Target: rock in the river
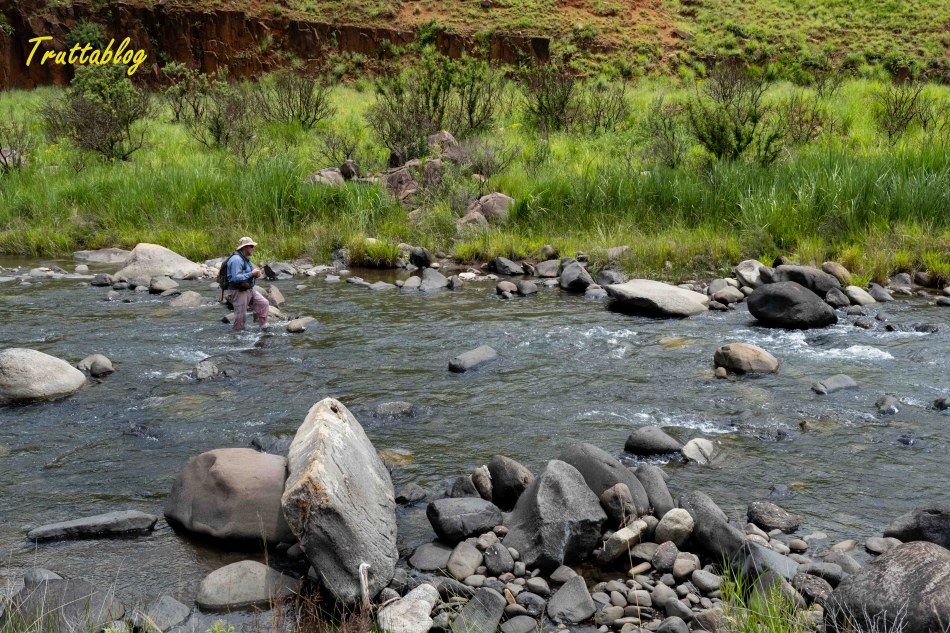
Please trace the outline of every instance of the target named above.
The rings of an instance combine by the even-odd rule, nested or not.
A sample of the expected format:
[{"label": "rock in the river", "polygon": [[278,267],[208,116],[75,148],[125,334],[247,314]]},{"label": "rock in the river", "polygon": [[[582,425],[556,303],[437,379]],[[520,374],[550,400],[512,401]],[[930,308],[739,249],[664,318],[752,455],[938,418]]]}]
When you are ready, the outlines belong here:
[{"label": "rock in the river", "polygon": [[605,511],[612,526],[616,526],[624,524],[628,518],[636,516],[636,508],[629,490],[625,484],[618,483],[603,492],[599,499],[602,507]]},{"label": "rock in the river", "polygon": [[197,292],[189,290],[183,292],[173,300],[169,302],[169,306],[177,308],[194,308],[201,307],[204,303],[204,298]]},{"label": "rock in the river", "polygon": [[820,297],[824,297],[828,291],[835,288],[840,289],[841,285],[836,277],[814,267],[795,265],[781,265],[774,269],[772,276],[772,283],[795,282],[807,288]]},{"label": "rock in the river", "polygon": [[776,373],[779,369],[779,361],[767,351],[757,346],[743,343],[733,343],[719,346],[714,355],[714,363],[716,367],[723,367],[730,371],[743,374],[758,373]]},{"label": "rock in the river", "polygon": [[462,608],[452,625],[452,633],[482,633],[493,632],[497,630],[505,609],[506,600],[503,595],[491,588],[480,588],[475,591],[473,596]]},{"label": "rock in the river", "polygon": [[33,541],[60,539],[95,538],[107,536],[142,533],[151,531],[158,519],[156,516],[133,510],[131,511],[115,511],[93,516],[46,525],[29,530],[27,537]]},{"label": "rock in the river", "polygon": [[0,349],[0,405],[58,398],[70,395],[82,388],[86,383],[86,378],[83,373],[65,361],[36,350],[19,348]]},{"label": "rock in the river", "polygon": [[497,257],[494,263],[495,269],[499,274],[512,276],[517,275],[524,275],[525,273],[524,269],[521,264],[519,264],[505,257]]},{"label": "rock in the river", "polygon": [[551,460],[520,497],[506,524],[510,531],[503,541],[506,547],[512,547],[519,552],[521,561],[529,568],[538,568],[545,572],[550,572],[563,564],[577,561],[588,555],[598,543],[606,516],[597,497],[591,490],[578,470],[566,462]]},{"label": "rock in the river", "polygon": [[893,415],[898,413],[900,409],[900,402],[894,395],[885,395],[876,401],[875,405],[877,408],[879,413],[883,415]]},{"label": "rock in the river", "polygon": [[740,302],[745,299],[745,294],[738,289],[731,286],[727,286],[710,295],[711,300],[718,302],[724,305],[732,304]]},{"label": "rock in the river", "polygon": [[103,248],[105,249],[76,251],[73,254],[75,260],[88,263],[109,264],[123,264],[129,257],[132,253],[127,250],[116,248]]},{"label": "rock in the river", "polygon": [[144,613],[139,612],[134,615],[132,621],[138,630],[163,632],[169,631],[174,627],[183,623],[191,614],[191,609],[169,595],[163,595],[148,606]]},{"label": "rock in the river", "polygon": [[852,305],[852,301],[841,289],[833,288],[827,292],[824,298],[827,303],[834,308],[839,309],[847,308]]},{"label": "rock in the river", "polygon": [[837,374],[821,381],[815,382],[811,388],[814,392],[820,395],[827,395],[841,390],[852,389],[857,389],[858,385],[851,377],[843,374]]},{"label": "rock in the river", "polygon": [[683,318],[708,311],[709,299],[706,295],[656,281],[641,279],[634,279],[622,284],[609,285],[604,288],[614,300],[614,306],[621,310],[650,316]]},{"label": "rock in the river", "polygon": [[139,243],[131,252],[123,268],[114,275],[119,278],[130,279],[141,278],[150,279],[154,277],[168,277],[174,279],[182,279],[189,275],[201,273],[203,269],[201,265],[191,261],[180,255],[160,245]]},{"label": "rock in the river", "polygon": [[429,250],[423,247],[416,246],[411,248],[409,254],[409,259],[410,263],[422,269],[428,268],[433,262],[433,258]]},{"label": "rock in the river", "polygon": [[77,368],[81,371],[87,372],[94,377],[102,377],[112,373],[115,371],[110,359],[101,354],[91,354],[77,364]]},{"label": "rock in the river", "polygon": [[383,633],[428,633],[433,623],[431,616],[432,611],[439,598],[438,592],[432,584],[422,583],[402,598],[382,608],[378,613],[377,624]]},{"label": "rock in the river", "polygon": [[497,359],[499,354],[490,346],[484,345],[459,355],[449,361],[449,371],[456,373],[462,373],[474,369]]},{"label": "rock in the river", "polygon": [[886,302],[891,301],[894,299],[887,290],[878,284],[872,282],[869,286],[869,294],[878,302]]},{"label": "rock in the river", "polygon": [[895,538],[905,542],[922,540],[932,542],[950,549],[950,504],[944,503],[929,503],[918,507],[894,520],[884,532],[884,536]]},{"label": "rock in the river", "polygon": [[[99,630],[123,616],[125,608],[115,598],[113,589],[101,589],[84,580],[47,578],[35,583],[28,583],[12,599],[5,612],[0,611],[0,626],[5,630],[10,626],[10,631],[51,631],[58,632]],[[24,623],[21,630],[19,623]]]},{"label": "rock in the river", "polygon": [[149,292],[152,294],[162,294],[175,289],[180,285],[177,282],[166,276],[157,276],[151,278],[149,282]]},{"label": "rock in the river", "polygon": [[649,513],[649,499],[642,485],[632,472],[606,451],[587,443],[577,443],[565,449],[560,455],[558,459],[573,466],[581,473],[589,488],[599,497],[604,491],[618,483],[624,483],[628,488],[637,510],[638,517]]},{"label": "rock in the river", "polygon": [[401,401],[393,401],[381,403],[374,408],[373,413],[374,417],[384,418],[403,417],[414,417],[416,414],[416,408],[412,403]]},{"label": "rock in the river", "polygon": [[686,443],[681,450],[682,456],[688,461],[697,463],[703,465],[709,464],[715,455],[715,445],[711,441],[704,438],[695,438]]},{"label": "rock in the river", "polygon": [[683,446],[659,427],[655,426],[643,426],[634,430],[628,437],[625,444],[625,451],[637,455],[646,456],[679,452]]},{"label": "rock in the river", "polygon": [[797,530],[801,522],[801,518],[786,511],[782,508],[772,503],[763,501],[757,501],[750,504],[747,511],[748,520],[755,525],[767,532],[777,529],[785,533],[791,533]]},{"label": "rock in the river", "polygon": [[550,260],[539,262],[535,267],[535,272],[538,277],[551,279],[559,277],[560,263],[557,259]]},{"label": "rock in the river", "polygon": [[205,359],[196,364],[196,366],[192,369],[191,376],[194,380],[200,381],[210,379],[216,377],[221,373],[220,370],[214,362],[209,359]]},{"label": "rock in the river", "polygon": [[492,485],[492,502],[504,511],[508,511],[513,508],[523,492],[533,481],[534,477],[531,471],[513,459],[500,455],[494,455],[487,466],[490,474]]},{"label": "rock in the river", "polygon": [[594,281],[586,269],[578,261],[571,261],[565,265],[562,265],[559,282],[561,288],[575,292],[584,292]]},{"label": "rock in the river", "polygon": [[693,538],[700,548],[715,559],[720,559],[724,556],[731,557],[742,547],[745,540],[744,534],[733,525],[729,523],[726,515],[705,493],[694,491],[680,497],[680,506],[692,516],[694,521]]},{"label": "rock in the river", "polygon": [[325,587],[339,601],[352,604],[361,598],[360,566],[368,564],[368,581],[366,589],[372,598],[393,579],[397,559],[395,502],[393,487],[388,471],[359,423],[343,404],[332,398],[326,398],[313,406],[297,432],[288,453],[288,476],[282,500],[284,516]]},{"label": "rock in the river", "polygon": [[301,333],[317,323],[315,317],[306,316],[290,320],[286,327],[287,332],[292,333]]},{"label": "rock in the river", "polygon": [[439,499],[430,503],[426,511],[426,515],[433,529],[442,541],[449,544],[454,544],[469,537],[474,536],[490,531],[496,526],[502,524],[502,517],[500,509],[492,503],[481,498],[469,497]]},{"label": "rock in the river", "polygon": [[211,611],[221,611],[271,605],[281,596],[289,596],[295,591],[297,583],[294,579],[256,561],[244,560],[218,569],[207,575],[200,584],[195,599],[196,605],[203,609]]},{"label": "rock in the river", "polygon": [[873,296],[863,289],[857,286],[847,286],[843,291],[853,305],[865,306],[877,303]]},{"label": "rock in the river", "polygon": [[274,544],[293,541],[294,537],[285,521],[281,506],[281,496],[284,489],[287,462],[283,456],[259,452],[249,448],[227,448],[208,451],[190,459],[178,476],[166,502],[165,515],[168,520],[190,531],[221,539]]},{"label": "rock in the river", "polygon": [[519,280],[515,282],[517,293],[521,296],[529,296],[538,293],[538,286],[533,282],[526,280]]},{"label": "rock in the river", "polygon": [[844,579],[831,596],[830,603],[835,606],[827,611],[826,624],[830,627],[836,623],[842,625],[849,621],[856,623],[862,630],[889,631],[899,630],[916,633],[944,631],[947,625],[947,615],[950,611],[950,551],[933,543],[918,541],[898,546],[880,556],[859,572]]},{"label": "rock in the river", "polygon": [[596,610],[594,602],[587,588],[586,583],[581,576],[575,576],[567,581],[550,599],[547,610],[549,616],[555,623],[564,624],[577,624],[584,621],[593,616]]},{"label": "rock in the river", "polygon": [[448,279],[443,274],[432,268],[425,268],[422,273],[422,280],[418,290],[425,293],[435,292],[447,288],[449,284]]},{"label": "rock in the river", "polygon": [[823,327],[837,323],[837,318],[834,309],[813,292],[798,283],[787,281],[760,286],[748,297],[747,302],[751,314],[762,324],[767,326],[797,329],[805,329]]}]

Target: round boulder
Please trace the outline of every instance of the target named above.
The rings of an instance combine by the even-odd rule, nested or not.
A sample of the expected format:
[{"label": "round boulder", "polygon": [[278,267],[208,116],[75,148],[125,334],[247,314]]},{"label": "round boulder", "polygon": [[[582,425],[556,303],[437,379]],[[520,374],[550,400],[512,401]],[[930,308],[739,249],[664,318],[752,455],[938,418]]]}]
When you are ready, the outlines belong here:
[{"label": "round boulder", "polygon": [[19,348],[0,349],[0,405],[58,398],[67,396],[81,389],[86,384],[86,378],[83,373],[65,361],[36,350]]},{"label": "round boulder", "polygon": [[779,368],[779,361],[767,351],[754,345],[743,343],[731,343],[719,347],[715,352],[714,361],[716,367],[723,367],[730,371],[743,374],[760,373],[777,373]]},{"label": "round boulder", "polygon": [[764,326],[794,329],[808,329],[828,326],[837,323],[837,317],[833,308],[820,297],[809,289],[793,281],[783,281],[762,286],[756,289],[748,298],[747,303],[751,314]]}]

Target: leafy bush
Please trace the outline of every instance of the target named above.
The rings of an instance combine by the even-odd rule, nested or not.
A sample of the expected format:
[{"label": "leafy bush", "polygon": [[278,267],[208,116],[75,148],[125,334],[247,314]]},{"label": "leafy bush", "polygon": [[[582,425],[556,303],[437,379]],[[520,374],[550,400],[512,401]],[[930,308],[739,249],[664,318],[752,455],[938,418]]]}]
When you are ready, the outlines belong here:
[{"label": "leafy bush", "polygon": [[531,125],[543,133],[561,131],[572,125],[578,118],[582,105],[582,92],[579,79],[553,64],[532,66],[522,72],[523,90],[523,105],[526,118]]},{"label": "leafy bush", "polygon": [[647,157],[670,168],[675,168],[683,164],[690,147],[690,141],[686,127],[685,107],[682,103],[669,101],[662,95],[654,98],[648,111],[637,132],[637,139],[646,145],[645,153]]},{"label": "leafy bush", "polygon": [[467,138],[490,128],[494,123],[499,113],[505,104],[506,87],[507,83],[503,73],[499,70],[491,67],[487,62],[475,58],[463,57],[456,65],[454,76],[452,95],[450,101],[448,121],[448,128],[457,138]]},{"label": "leafy bush", "polygon": [[50,133],[55,138],[67,138],[80,149],[95,152],[106,158],[125,161],[145,144],[145,130],[141,124],[150,111],[148,95],[132,84],[126,74],[125,66],[111,66],[90,66],[78,67],[71,84],[64,92],[62,97],[44,107],[41,114]]},{"label": "leafy bush", "polygon": [[330,101],[332,85],[326,76],[308,77],[287,69],[274,73],[271,90],[261,90],[258,94],[258,102],[262,116],[268,122],[298,123],[305,129],[309,130],[321,122],[332,117],[335,111]]},{"label": "leafy bush", "polygon": [[109,39],[101,25],[87,20],[80,20],[67,36],[65,42],[68,50],[77,45],[81,48],[88,44],[93,49],[101,49],[105,47]]},{"label": "leafy bush", "polygon": [[695,97],[689,101],[687,110],[690,127],[698,142],[711,154],[719,160],[734,161],[750,153],[760,164],[770,164],[778,158],[783,137],[780,127],[763,99],[769,85],[764,76],[734,65],[718,66],[712,73],[709,80],[698,85]]},{"label": "leafy bush", "polygon": [[163,67],[163,73],[171,83],[160,88],[160,94],[172,110],[173,118],[177,122],[198,117],[202,111],[203,102],[210,90],[211,83],[207,75],[182,63],[172,62]]}]

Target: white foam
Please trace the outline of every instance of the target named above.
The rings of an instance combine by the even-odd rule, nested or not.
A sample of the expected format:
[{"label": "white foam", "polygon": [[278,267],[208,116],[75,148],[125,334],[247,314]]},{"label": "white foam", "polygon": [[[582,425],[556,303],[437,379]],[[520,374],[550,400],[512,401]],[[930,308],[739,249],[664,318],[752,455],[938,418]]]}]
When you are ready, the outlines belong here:
[{"label": "white foam", "polygon": [[893,360],[894,356],[887,352],[871,346],[865,345],[854,345],[843,349],[837,348],[826,350],[812,350],[816,356],[832,358],[838,358],[852,360]]}]

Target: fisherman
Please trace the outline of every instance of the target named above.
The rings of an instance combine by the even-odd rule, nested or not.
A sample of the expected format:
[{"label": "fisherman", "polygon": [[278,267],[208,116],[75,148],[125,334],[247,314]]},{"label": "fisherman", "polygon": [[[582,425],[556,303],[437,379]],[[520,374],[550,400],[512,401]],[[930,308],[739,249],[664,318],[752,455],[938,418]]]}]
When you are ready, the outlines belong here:
[{"label": "fisherman", "polygon": [[250,237],[241,237],[236,250],[222,265],[226,267],[226,275],[227,287],[224,295],[234,308],[234,317],[233,330],[237,332],[244,330],[247,310],[250,305],[254,313],[254,318],[262,330],[266,329],[269,307],[269,302],[255,287],[256,280],[262,276],[262,270],[254,265],[250,259],[256,244]]}]

